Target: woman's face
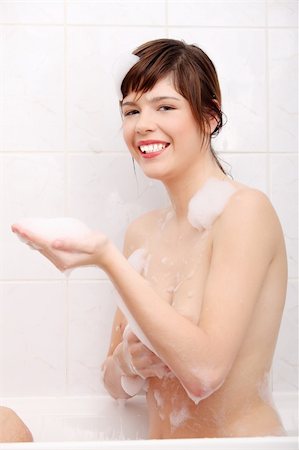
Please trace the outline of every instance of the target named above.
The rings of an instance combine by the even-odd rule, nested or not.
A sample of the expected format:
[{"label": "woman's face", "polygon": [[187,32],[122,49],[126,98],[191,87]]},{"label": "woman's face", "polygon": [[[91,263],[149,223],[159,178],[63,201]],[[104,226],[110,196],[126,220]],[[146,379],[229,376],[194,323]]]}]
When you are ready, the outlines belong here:
[{"label": "woman's face", "polygon": [[122,102],[123,124],[123,131],[124,139],[132,155],[148,177],[167,181],[167,180],[181,175],[188,176],[188,170],[200,162],[203,152],[201,152],[203,135],[193,115],[189,104],[186,99],[175,90],[171,77],[169,76],[157,82],[153,89],[141,95],[135,92],[129,93]]}]

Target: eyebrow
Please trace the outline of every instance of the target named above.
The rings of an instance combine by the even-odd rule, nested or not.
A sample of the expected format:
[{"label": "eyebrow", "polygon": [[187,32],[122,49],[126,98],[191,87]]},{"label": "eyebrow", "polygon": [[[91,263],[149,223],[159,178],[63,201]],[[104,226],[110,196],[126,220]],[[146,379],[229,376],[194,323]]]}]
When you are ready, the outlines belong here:
[{"label": "eyebrow", "polygon": [[[151,103],[155,103],[158,102],[162,100],[171,100],[182,101],[179,98],[171,96],[157,96],[159,97],[154,97],[148,101]],[[131,101],[127,101],[123,103],[122,102],[122,107],[125,106],[131,106],[136,105],[136,102]]]}]

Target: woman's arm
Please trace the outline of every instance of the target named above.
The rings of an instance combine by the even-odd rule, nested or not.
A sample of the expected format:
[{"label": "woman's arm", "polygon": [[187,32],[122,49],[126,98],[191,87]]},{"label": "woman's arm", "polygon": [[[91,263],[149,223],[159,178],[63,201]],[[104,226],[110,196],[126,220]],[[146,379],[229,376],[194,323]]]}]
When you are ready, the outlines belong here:
[{"label": "woman's arm", "polygon": [[[124,316],[121,311],[117,309],[113,322],[111,335],[110,344],[106,359],[102,366],[103,379],[104,385],[107,390],[111,396],[117,399],[126,399],[131,397],[123,390],[121,383],[121,377],[124,373],[124,369],[121,368],[119,362],[119,357],[116,357],[121,351],[123,337],[123,333],[126,325],[126,320]],[[129,369],[127,369],[127,375],[129,375]]]},{"label": "woman's arm", "polygon": [[53,248],[44,249],[44,253],[58,268],[66,269],[84,264],[96,264],[106,272],[119,292],[125,304],[163,362],[173,371],[187,391],[194,396],[203,398],[209,395],[222,384],[232,365],[245,336],[257,299],[270,264],[277,248],[277,242],[281,241],[281,230],[276,216],[270,203],[261,192],[245,189],[232,196],[223,213],[217,220],[213,228],[213,251],[210,269],[205,292],[201,318],[199,326],[192,323],[159,297],[148,282],[130,266],[127,260],[111,241],[98,233],[84,243],[71,241],[54,242]]},{"label": "woman's arm", "polygon": [[233,196],[222,215],[214,226],[213,253],[205,292],[200,324],[196,326],[180,315],[168,304],[162,301],[147,281],[133,271],[122,256],[112,247],[106,255],[107,259],[104,263],[104,269],[112,280],[130,311],[158,354],[180,380],[188,392],[197,397],[204,398],[219,388],[224,381],[234,361],[246,334],[254,308],[263,284],[265,277],[278,246],[283,244],[281,229],[276,215],[269,201],[262,193],[252,190],[243,190]]}]

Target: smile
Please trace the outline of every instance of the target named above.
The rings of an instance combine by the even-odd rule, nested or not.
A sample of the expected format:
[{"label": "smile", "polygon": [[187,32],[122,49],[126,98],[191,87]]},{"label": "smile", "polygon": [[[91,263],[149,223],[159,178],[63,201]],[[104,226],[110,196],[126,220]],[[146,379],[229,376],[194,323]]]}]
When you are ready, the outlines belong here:
[{"label": "smile", "polygon": [[152,144],[144,145],[139,146],[140,151],[144,154],[150,154],[159,153],[165,149],[170,144],[166,143],[156,143]]}]

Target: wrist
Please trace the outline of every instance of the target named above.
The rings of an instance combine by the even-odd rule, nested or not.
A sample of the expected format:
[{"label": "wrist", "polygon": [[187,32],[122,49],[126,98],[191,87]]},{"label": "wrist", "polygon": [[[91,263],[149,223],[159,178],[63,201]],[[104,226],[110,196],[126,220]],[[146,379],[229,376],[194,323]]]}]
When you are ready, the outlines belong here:
[{"label": "wrist", "polygon": [[136,376],[136,372],[133,365],[132,364],[130,356],[128,352],[127,345],[123,342],[121,342],[116,348],[112,356],[115,365],[119,368],[121,375],[128,376],[133,377],[131,376]]},{"label": "wrist", "polygon": [[96,263],[99,267],[108,272],[115,257],[118,251],[111,240],[110,239],[106,237],[105,242],[100,242],[96,251],[97,255],[96,256]]}]

